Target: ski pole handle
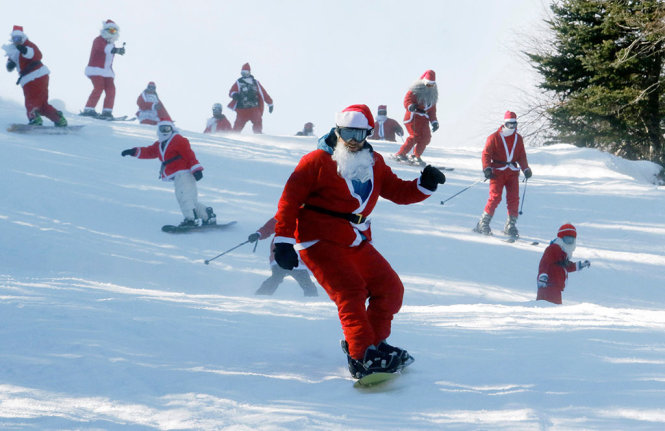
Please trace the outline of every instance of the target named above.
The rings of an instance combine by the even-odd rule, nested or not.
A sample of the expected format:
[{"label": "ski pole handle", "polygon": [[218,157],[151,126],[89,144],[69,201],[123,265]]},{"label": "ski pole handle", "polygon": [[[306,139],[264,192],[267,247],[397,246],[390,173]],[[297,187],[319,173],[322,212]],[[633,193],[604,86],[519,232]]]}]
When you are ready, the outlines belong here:
[{"label": "ski pole handle", "polygon": [[232,248],[223,252],[216,256],[210,259],[206,260],[204,260],[204,263],[207,265],[212,261],[236,249],[243,245],[244,245],[250,242],[248,239],[247,241],[243,242]]}]

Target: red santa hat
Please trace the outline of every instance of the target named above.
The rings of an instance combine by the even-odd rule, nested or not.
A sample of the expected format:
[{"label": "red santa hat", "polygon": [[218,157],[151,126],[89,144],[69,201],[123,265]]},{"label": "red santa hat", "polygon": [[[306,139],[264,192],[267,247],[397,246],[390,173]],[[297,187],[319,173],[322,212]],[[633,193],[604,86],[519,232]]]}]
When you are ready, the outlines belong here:
[{"label": "red santa hat", "polygon": [[241,71],[247,70],[245,71],[251,72],[251,69],[249,63],[246,63],[242,66]]},{"label": "red santa hat", "polygon": [[118,25],[112,20],[111,19],[107,19],[103,24],[103,28],[105,29],[113,27],[114,28],[119,29]]},{"label": "red santa hat", "polygon": [[387,113],[387,105],[379,105],[378,108],[379,113],[381,111],[386,111]]},{"label": "red santa hat", "polygon": [[151,81],[147,84],[147,87],[151,87],[151,86],[156,88],[156,86],[155,82]]},{"label": "red santa hat", "polygon": [[558,237],[561,238],[568,236],[572,236],[572,237],[576,238],[576,228],[571,224],[568,223],[561,226],[557,234]]},{"label": "red santa hat", "polygon": [[435,84],[436,78],[435,71],[431,70],[426,70],[420,78],[425,84]]},{"label": "red santa hat", "polygon": [[517,117],[515,113],[509,110],[505,112],[504,117],[504,123],[509,122],[517,122]]},{"label": "red santa hat", "polygon": [[12,38],[15,36],[20,36],[24,38],[26,38],[26,36],[24,32],[23,31],[23,27],[18,25],[14,25],[11,33],[10,34]]},{"label": "red santa hat", "polygon": [[335,122],[338,127],[342,127],[366,129],[374,129],[374,120],[369,107],[363,104],[356,104],[348,107],[335,115]]}]

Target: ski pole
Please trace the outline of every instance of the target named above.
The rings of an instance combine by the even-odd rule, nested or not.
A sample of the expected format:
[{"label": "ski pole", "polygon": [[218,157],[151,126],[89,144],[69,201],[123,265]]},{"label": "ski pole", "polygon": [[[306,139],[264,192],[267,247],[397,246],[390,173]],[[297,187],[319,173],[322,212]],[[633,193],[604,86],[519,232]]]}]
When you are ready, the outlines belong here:
[{"label": "ski pole", "polygon": [[246,244],[250,242],[248,239],[247,241],[243,242],[232,248],[223,252],[216,256],[210,259],[204,261],[204,262],[207,266],[211,261],[216,259],[238,248],[241,246]]},{"label": "ski pole", "polygon": [[481,179],[468,186],[457,193],[446,199],[440,202],[441,205],[443,205],[448,201],[467,190],[479,183],[487,180],[488,179],[484,178],[482,179]]},{"label": "ski pole", "polygon": [[522,199],[519,211],[519,215],[523,215],[523,211],[522,211],[524,203],[526,190],[528,182],[528,179],[525,178],[524,182],[525,184],[523,192]]}]

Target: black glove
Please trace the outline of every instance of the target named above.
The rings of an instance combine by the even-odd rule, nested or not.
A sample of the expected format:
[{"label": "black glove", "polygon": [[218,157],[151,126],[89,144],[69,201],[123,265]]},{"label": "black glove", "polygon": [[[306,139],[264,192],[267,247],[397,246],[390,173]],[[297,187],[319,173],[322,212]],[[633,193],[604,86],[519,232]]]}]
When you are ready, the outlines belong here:
[{"label": "black glove", "polygon": [[15,64],[12,60],[8,60],[6,67],[8,72],[12,72],[16,67],[16,62]]},{"label": "black glove", "polygon": [[532,176],[532,172],[530,168],[528,168],[524,170],[524,174],[526,179],[528,179]]},{"label": "black glove", "polygon": [[288,243],[276,243],[274,249],[274,257],[277,264],[282,268],[287,270],[291,270],[298,266],[298,256],[292,244]]},{"label": "black glove", "polygon": [[446,180],[445,175],[437,168],[431,165],[427,165],[424,169],[421,174],[420,181],[421,186],[429,190],[434,191],[437,189],[437,184],[444,184]]},{"label": "black glove", "polygon": [[232,99],[237,101],[238,100],[240,99],[240,95],[239,93],[235,93],[232,95]]},{"label": "black glove", "polygon": [[432,123],[432,132],[436,132],[439,128],[439,123],[436,121]]},{"label": "black glove", "polygon": [[271,104],[268,108],[269,113],[272,113],[273,111],[274,106],[272,105]]},{"label": "black glove", "polygon": [[203,176],[202,171],[203,170],[199,170],[195,172],[194,171],[193,175],[196,181],[197,181],[201,180]]},{"label": "black glove", "polygon": [[495,178],[495,175],[494,175],[491,167],[488,167],[483,170],[484,175],[486,179],[491,179]]},{"label": "black glove", "polygon": [[260,238],[260,234],[257,232],[253,233],[248,236],[248,241],[251,243],[253,243],[259,240]]},{"label": "black glove", "polygon": [[135,148],[130,148],[132,149],[127,149],[121,152],[122,157],[127,156],[135,156],[137,152],[137,149]]},{"label": "black glove", "polygon": [[415,109],[417,109],[415,104],[410,104],[407,108],[408,111],[413,112],[417,110]]},{"label": "black glove", "polygon": [[125,48],[123,47],[119,47],[121,48],[114,47],[113,49],[112,47],[111,53],[114,54],[124,55],[125,53]]},{"label": "black glove", "polygon": [[27,47],[24,45],[16,45],[17,50],[22,54],[26,54],[27,52]]}]

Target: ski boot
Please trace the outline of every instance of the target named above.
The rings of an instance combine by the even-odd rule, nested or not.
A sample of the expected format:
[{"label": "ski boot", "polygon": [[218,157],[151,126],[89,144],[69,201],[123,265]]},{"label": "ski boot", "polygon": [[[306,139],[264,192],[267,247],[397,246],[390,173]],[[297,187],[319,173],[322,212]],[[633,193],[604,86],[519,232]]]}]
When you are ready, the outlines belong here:
[{"label": "ski boot", "polygon": [[519,237],[519,233],[517,228],[516,227],[517,216],[509,216],[506,221],[504,229],[504,234],[511,237],[515,238]]},{"label": "ski boot", "polygon": [[206,209],[207,219],[205,223],[206,224],[211,225],[215,225],[216,223],[216,215],[213,211],[213,208],[211,207],[207,207]]},{"label": "ski boot", "polygon": [[63,114],[62,111],[57,111],[59,118],[57,121],[54,121],[54,125],[57,127],[67,127],[68,125],[68,123]]},{"label": "ski boot", "polygon": [[485,212],[484,211],[479,221],[473,231],[486,235],[492,235],[492,230],[491,232],[490,224],[492,216]]},{"label": "ski boot", "polygon": [[394,154],[393,157],[396,161],[401,162],[405,162],[408,160],[406,156],[402,154],[396,153],[398,154]]},{"label": "ski boot", "polygon": [[181,222],[178,226],[179,227],[200,227],[204,224],[203,223],[202,219],[198,218],[194,219],[186,219]]},{"label": "ski boot", "polygon": [[400,362],[396,356],[378,350],[374,345],[370,345],[366,350],[362,360],[357,360],[351,357],[348,353],[348,343],[344,340],[341,341],[342,350],[346,353],[348,362],[348,367],[351,374],[354,378],[359,379],[367,375],[379,372],[393,373],[399,370]]},{"label": "ski boot", "polygon": [[416,166],[425,166],[425,162],[418,156],[414,154],[412,154],[409,158],[409,163]]},{"label": "ski boot", "polygon": [[401,369],[409,365],[415,361],[415,360],[406,350],[390,345],[384,340],[378,344],[377,349],[382,352],[395,356],[398,360],[400,364],[398,369]]},{"label": "ski boot", "polygon": [[95,118],[99,117],[99,115],[95,110],[94,108],[89,108],[87,107],[78,115],[83,116],[91,117]]},{"label": "ski boot", "polygon": [[43,124],[43,120],[39,113],[35,112],[34,111],[33,117],[30,119],[28,124],[34,126],[42,126]]},{"label": "ski boot", "polygon": [[113,120],[113,118],[112,111],[107,109],[103,109],[101,114],[97,117],[100,119],[105,120]]}]

